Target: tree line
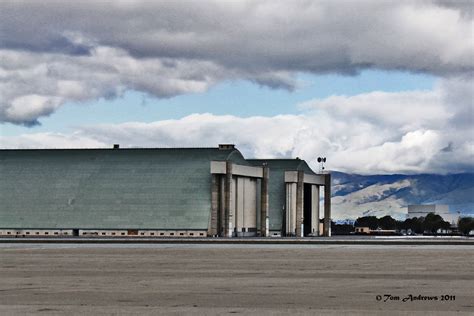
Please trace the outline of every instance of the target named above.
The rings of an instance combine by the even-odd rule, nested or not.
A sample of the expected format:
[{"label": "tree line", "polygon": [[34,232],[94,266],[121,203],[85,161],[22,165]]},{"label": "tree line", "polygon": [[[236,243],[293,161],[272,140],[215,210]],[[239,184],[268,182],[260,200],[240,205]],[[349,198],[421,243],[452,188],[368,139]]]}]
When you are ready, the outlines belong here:
[{"label": "tree line", "polygon": [[[339,225],[333,223],[332,228],[333,232],[337,234],[347,234],[353,232],[355,227],[368,227],[372,230],[382,229],[385,230],[395,230],[399,231],[403,230],[407,231],[411,230],[413,233],[420,234],[426,233],[426,232],[435,234],[439,229],[446,230],[451,229],[451,224],[443,219],[441,216],[430,212],[426,217],[410,218],[403,220],[397,220],[388,215],[380,218],[373,216],[366,216],[357,218],[354,225],[347,224]],[[474,218],[470,217],[464,217],[459,219],[458,224],[458,229],[459,233],[466,235],[472,230],[474,230]]]},{"label": "tree line", "polygon": [[408,218],[403,221],[396,220],[388,215],[381,218],[378,218],[374,216],[360,217],[355,221],[355,226],[364,226],[368,227],[372,230],[378,229],[378,228],[386,230],[410,230],[415,233],[420,234],[425,232],[436,233],[440,229],[446,230],[451,227],[450,223],[446,221],[439,215],[430,212],[426,217]]},{"label": "tree line", "polygon": [[458,222],[458,230],[462,233],[466,235],[469,234],[470,231],[474,230],[474,218],[472,217],[462,217],[464,218],[460,218]]}]

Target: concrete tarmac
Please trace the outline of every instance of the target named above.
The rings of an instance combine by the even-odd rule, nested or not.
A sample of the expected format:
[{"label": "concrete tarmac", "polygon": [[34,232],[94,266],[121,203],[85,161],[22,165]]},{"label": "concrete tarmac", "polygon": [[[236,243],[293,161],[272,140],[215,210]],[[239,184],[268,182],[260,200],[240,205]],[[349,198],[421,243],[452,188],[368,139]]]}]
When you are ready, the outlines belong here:
[{"label": "concrete tarmac", "polygon": [[365,315],[369,314],[392,315],[445,315],[449,314],[474,315],[474,247],[458,245],[236,245],[188,244],[7,244],[0,244],[0,315],[138,315],[175,314],[215,315],[230,314],[279,315],[291,314],[300,315]]}]

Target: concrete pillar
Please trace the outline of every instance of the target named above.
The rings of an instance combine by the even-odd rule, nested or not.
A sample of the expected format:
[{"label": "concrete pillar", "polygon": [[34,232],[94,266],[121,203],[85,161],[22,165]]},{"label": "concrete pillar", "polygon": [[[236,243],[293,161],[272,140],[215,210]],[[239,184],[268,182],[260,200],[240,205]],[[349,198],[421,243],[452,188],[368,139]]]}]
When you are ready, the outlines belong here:
[{"label": "concrete pillar", "polygon": [[226,172],[224,186],[224,216],[225,214],[224,223],[224,237],[232,237],[232,212],[231,208],[232,198],[232,162],[228,161],[226,163]]},{"label": "concrete pillar", "polygon": [[302,227],[304,214],[303,214],[304,182],[304,171],[298,171],[297,176],[297,180],[296,201],[296,237],[302,237],[303,231]]},{"label": "concrete pillar", "polygon": [[226,219],[225,212],[225,183],[226,179],[225,176],[220,176],[219,197],[219,206],[218,227],[218,235],[222,237],[226,235],[224,233],[225,229],[225,217]]},{"label": "concrete pillar", "polygon": [[296,208],[297,200],[296,196],[297,190],[297,183],[286,183],[286,236],[296,236]]},{"label": "concrete pillar", "polygon": [[268,201],[269,197],[268,187],[269,177],[269,169],[268,167],[265,163],[263,166],[263,176],[261,182],[261,208],[260,221],[261,225],[260,232],[262,237],[267,237],[269,233],[268,220],[267,221],[268,215],[269,205]]},{"label": "concrete pillar", "polygon": [[230,204],[231,206],[229,214],[229,223],[228,227],[230,236],[235,236],[236,229],[238,200],[238,177],[234,175],[233,174],[232,180],[231,191],[230,189],[231,202]]},{"label": "concrete pillar", "polygon": [[325,178],[324,197],[324,218],[323,235],[328,237],[330,236],[331,214],[331,176],[328,172],[328,174],[325,174]]},{"label": "concrete pillar", "polygon": [[219,176],[216,174],[212,174],[211,177],[211,213],[210,226],[208,230],[208,235],[213,236],[214,236],[218,234],[218,223],[219,201]]},{"label": "concrete pillar", "polygon": [[312,185],[312,217],[311,224],[312,222],[312,227],[311,231],[313,236],[319,236],[320,232],[319,231],[319,225],[320,197],[320,187],[317,185]]},{"label": "concrete pillar", "polygon": [[234,197],[235,197],[233,222],[235,230],[238,234],[241,233],[244,226],[244,222],[245,200],[245,178],[241,177],[235,177],[235,192]]}]

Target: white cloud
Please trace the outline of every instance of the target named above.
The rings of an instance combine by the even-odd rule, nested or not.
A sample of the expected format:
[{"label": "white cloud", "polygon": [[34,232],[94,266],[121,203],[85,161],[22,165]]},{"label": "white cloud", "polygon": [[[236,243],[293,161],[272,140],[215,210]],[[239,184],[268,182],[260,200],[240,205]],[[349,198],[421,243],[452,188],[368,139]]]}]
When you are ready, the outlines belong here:
[{"label": "white cloud", "polygon": [[[0,5],[0,121],[30,125],[37,124],[39,118],[49,115],[56,109],[69,101],[80,101],[118,96],[126,90],[138,90],[160,98],[188,93],[201,92],[224,80],[243,79],[274,88],[293,89],[297,83],[294,79],[296,73],[336,73],[353,74],[362,69],[374,68],[428,73],[443,77],[472,75],[474,67],[474,52],[472,6],[463,2],[456,5],[446,1],[343,1],[263,1],[133,1],[86,1],[74,2],[40,1],[4,1]],[[435,111],[432,119],[436,120],[440,113]],[[29,98],[33,101],[28,104],[21,102]]]},{"label": "white cloud", "polygon": [[89,137],[80,132],[76,132],[69,134],[54,133],[50,132],[43,133],[24,134],[16,136],[0,136],[0,143],[1,148],[29,149],[32,148],[37,149],[60,148],[104,148],[109,146],[101,142],[96,140],[93,136]]},{"label": "white cloud", "polygon": [[26,120],[33,121],[39,116],[47,115],[54,111],[59,105],[61,101],[61,97],[40,95],[33,94],[15,97],[11,102],[11,105],[5,109],[5,115],[14,121],[18,120],[21,121]]},{"label": "white cloud", "polygon": [[6,66],[1,70],[0,93],[1,97],[0,106],[0,120],[20,124],[36,124],[39,117],[49,115],[58,107],[68,101],[82,101],[104,97],[109,98],[121,95],[127,88],[146,92],[159,97],[168,97],[180,94],[205,91],[220,76],[218,67],[209,62],[201,61],[172,61],[157,58],[142,60],[137,60],[122,50],[108,47],[97,47],[92,49],[90,55],[82,56],[75,56],[52,54],[36,54],[29,52],[16,52],[9,50],[0,50],[0,59]]},{"label": "white cloud", "polygon": [[378,91],[354,96],[334,96],[320,100],[312,100],[299,105],[304,109],[308,109],[323,110],[336,117],[344,117],[363,121],[376,122],[381,125],[397,127],[402,127],[408,130],[419,127],[425,124],[439,126],[445,123],[447,118],[452,117],[452,112],[444,106],[443,101],[437,90],[433,91],[415,91],[391,93]]},{"label": "white cloud", "polygon": [[345,171],[365,173],[420,172],[453,172],[474,170],[473,88],[474,52],[472,3],[464,1],[346,1],[342,4],[334,1],[262,1],[203,1],[197,2],[103,1],[59,2],[3,1],[0,7],[0,121],[32,126],[68,102],[80,102],[102,98],[114,98],[129,90],[141,91],[159,98],[204,91],[223,81],[241,79],[274,88],[292,89],[298,84],[295,75],[299,73],[339,73],[351,75],[363,69],[397,70],[428,73],[442,78],[433,90],[389,92],[378,91],[352,96],[337,95],[322,99],[309,100],[301,104],[302,114],[246,118],[208,114],[194,114],[179,119],[147,123],[133,122],[79,127],[72,133],[31,133],[18,136],[0,136],[0,146],[6,148],[110,147],[114,142],[126,146],[214,146],[219,143],[235,142],[247,157],[268,157],[299,156],[314,164],[314,158],[321,155],[328,156],[329,168]]},{"label": "white cloud", "polygon": [[305,111],[298,115],[280,115],[272,117],[251,117],[245,118],[228,115],[194,114],[175,120],[166,120],[149,123],[133,122],[82,127],[72,134],[27,134],[20,136],[0,137],[0,147],[26,147],[33,148],[56,147],[109,147],[115,143],[120,143],[122,147],[184,147],[215,146],[220,143],[235,143],[246,157],[299,157],[305,159],[317,169],[315,158],[322,155],[328,158],[328,168],[341,171],[363,173],[419,173],[423,172],[444,173],[472,171],[474,166],[474,129],[472,125],[459,126],[458,113],[473,107],[472,100],[463,100],[464,105],[459,107],[453,106],[453,100],[463,99],[445,88],[450,86],[450,82],[443,82],[432,91],[394,92],[390,93],[374,92],[353,96],[334,96],[323,99],[304,102]]}]

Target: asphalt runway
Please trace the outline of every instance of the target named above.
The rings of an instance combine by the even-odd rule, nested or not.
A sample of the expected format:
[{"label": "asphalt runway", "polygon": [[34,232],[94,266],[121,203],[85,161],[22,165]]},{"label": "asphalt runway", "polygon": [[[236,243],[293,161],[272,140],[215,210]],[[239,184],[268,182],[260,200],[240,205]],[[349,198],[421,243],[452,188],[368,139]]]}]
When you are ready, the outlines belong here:
[{"label": "asphalt runway", "polygon": [[474,247],[470,245],[386,245],[275,245],[143,244],[132,245],[108,244],[0,244],[0,315],[25,315],[29,314],[52,315],[142,315],[171,314],[219,315],[227,314],[280,315],[288,314],[315,315],[365,315],[369,314],[392,315],[445,315],[449,314],[474,315]]}]

